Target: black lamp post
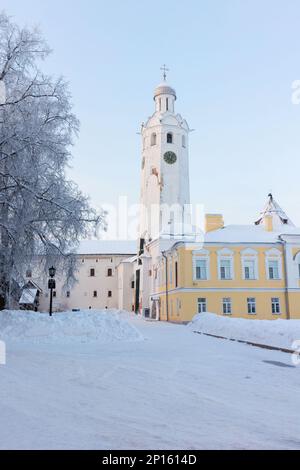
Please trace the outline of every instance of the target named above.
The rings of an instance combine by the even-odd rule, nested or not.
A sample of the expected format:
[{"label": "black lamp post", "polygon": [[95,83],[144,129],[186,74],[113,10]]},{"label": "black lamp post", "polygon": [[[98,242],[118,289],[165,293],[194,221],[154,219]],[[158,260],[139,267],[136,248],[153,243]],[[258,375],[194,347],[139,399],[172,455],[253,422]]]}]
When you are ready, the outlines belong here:
[{"label": "black lamp post", "polygon": [[50,278],[48,282],[48,287],[50,290],[50,304],[49,315],[52,316],[52,311],[53,293],[53,289],[57,288],[56,287],[56,283],[54,278],[56,273],[56,270],[53,266],[49,268],[49,274]]}]

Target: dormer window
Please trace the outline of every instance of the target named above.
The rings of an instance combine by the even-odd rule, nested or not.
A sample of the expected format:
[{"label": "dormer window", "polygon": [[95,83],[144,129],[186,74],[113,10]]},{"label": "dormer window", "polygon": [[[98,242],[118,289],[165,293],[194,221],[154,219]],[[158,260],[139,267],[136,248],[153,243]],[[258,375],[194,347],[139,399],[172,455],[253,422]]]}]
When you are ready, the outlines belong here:
[{"label": "dormer window", "polygon": [[173,142],[173,134],[171,133],[167,133],[167,142],[168,144],[172,144]]},{"label": "dormer window", "polygon": [[157,143],[157,137],[156,133],[152,133],[151,138],[151,146],[155,146]]}]

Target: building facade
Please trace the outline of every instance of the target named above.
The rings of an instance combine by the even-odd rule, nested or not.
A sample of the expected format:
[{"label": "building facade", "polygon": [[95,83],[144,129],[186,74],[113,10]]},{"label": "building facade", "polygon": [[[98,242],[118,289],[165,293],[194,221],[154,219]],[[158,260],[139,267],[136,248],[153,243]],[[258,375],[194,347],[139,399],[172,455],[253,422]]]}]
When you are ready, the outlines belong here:
[{"label": "building facade", "polygon": [[[189,322],[194,315],[205,311],[238,317],[267,319],[282,318],[300,318],[300,232],[270,194],[268,200],[257,221],[251,225],[239,226],[224,226],[222,214],[206,214],[204,232],[190,225],[189,192],[188,136],[190,131],[187,121],[175,112],[176,91],[164,81],[154,92],[155,112],[142,127],[142,153],[141,200],[143,208],[140,225],[140,249],[137,257],[132,260],[135,282],[135,312],[154,318],[178,322]],[[156,214],[155,231],[151,227],[149,213]],[[168,217],[162,217],[166,204],[169,208]]]},{"label": "building facade", "polygon": [[[54,310],[117,308],[130,311],[155,319],[176,322],[189,322],[195,314],[207,311],[218,314],[253,319],[300,318],[300,229],[296,227],[270,194],[266,203],[257,220],[250,225],[239,226],[233,225],[225,226],[221,214],[206,214],[204,230],[191,225],[189,170],[189,127],[186,120],[175,110],[177,96],[175,90],[165,81],[154,90],[154,112],[141,129],[142,144],[141,161],[141,189],[140,196],[141,208],[137,242],[104,242],[94,241],[82,242],[77,253],[79,264],[78,281],[71,291],[65,291],[63,280],[58,279],[54,300]],[[40,277],[31,276],[27,280],[27,286],[38,295],[39,310],[47,311],[49,303],[47,284],[39,287]]]},{"label": "building facade", "polygon": [[203,244],[181,241],[176,242],[161,258],[158,268],[158,282],[150,298],[156,299],[156,313],[159,305],[159,318],[175,322],[189,322],[196,313],[209,312],[227,316],[256,319],[300,319],[300,230],[288,224],[284,224],[275,230],[268,215],[259,225],[233,226],[214,228],[204,234]]},{"label": "building facade", "polygon": [[[132,310],[133,306],[130,301],[133,297],[134,288],[133,283],[133,273],[132,268],[130,274],[121,284],[118,269],[123,261],[136,252],[136,242],[128,241],[110,241],[88,240],[80,243],[77,254],[78,262],[77,281],[71,289],[65,287],[65,277],[56,275],[56,287],[53,293],[53,311],[59,311],[93,309],[104,309],[121,308],[127,310]],[[22,297],[33,297],[38,310],[44,312],[48,311],[50,298],[47,283],[47,278],[38,270],[38,263],[33,268],[27,270],[27,281],[21,298],[22,302],[21,308],[30,308],[33,303],[32,298],[25,306]]]}]

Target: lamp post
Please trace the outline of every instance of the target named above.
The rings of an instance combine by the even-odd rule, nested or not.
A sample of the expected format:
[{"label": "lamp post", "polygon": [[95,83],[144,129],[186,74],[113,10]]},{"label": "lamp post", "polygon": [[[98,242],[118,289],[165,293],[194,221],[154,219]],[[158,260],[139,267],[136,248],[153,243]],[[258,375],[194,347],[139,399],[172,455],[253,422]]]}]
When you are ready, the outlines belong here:
[{"label": "lamp post", "polygon": [[49,274],[50,278],[48,281],[48,287],[50,290],[50,307],[49,312],[50,318],[52,315],[52,311],[53,293],[53,289],[57,288],[56,287],[56,283],[54,278],[56,273],[56,270],[53,266],[49,268]]}]

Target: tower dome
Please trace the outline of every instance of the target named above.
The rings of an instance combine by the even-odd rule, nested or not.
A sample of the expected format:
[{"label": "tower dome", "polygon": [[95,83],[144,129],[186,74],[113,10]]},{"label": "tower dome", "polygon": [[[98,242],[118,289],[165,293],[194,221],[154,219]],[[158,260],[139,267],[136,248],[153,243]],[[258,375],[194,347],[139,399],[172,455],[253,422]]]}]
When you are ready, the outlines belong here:
[{"label": "tower dome", "polygon": [[163,82],[156,87],[154,91],[154,99],[160,95],[165,94],[174,96],[174,97],[176,101],[176,91],[169,85],[165,82]]}]

